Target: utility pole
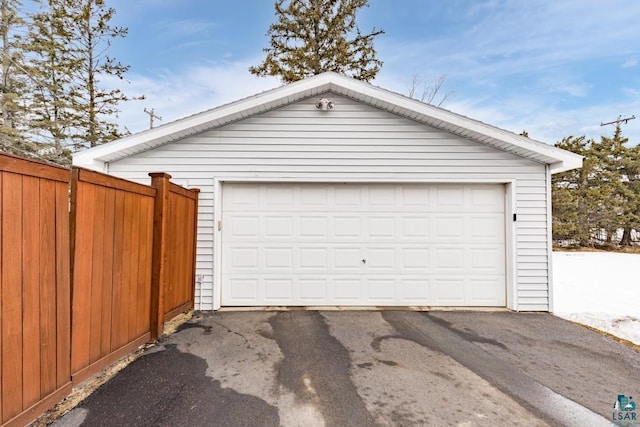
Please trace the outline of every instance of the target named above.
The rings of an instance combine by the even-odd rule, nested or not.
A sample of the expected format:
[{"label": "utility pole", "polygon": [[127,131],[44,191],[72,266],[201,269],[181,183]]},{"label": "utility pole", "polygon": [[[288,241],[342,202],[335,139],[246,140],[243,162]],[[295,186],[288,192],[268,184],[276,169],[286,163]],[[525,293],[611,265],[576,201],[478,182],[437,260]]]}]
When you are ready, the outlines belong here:
[{"label": "utility pole", "polygon": [[162,121],[162,118],[160,116],[156,115],[153,108],[150,110],[146,110],[148,109],[144,108],[144,112],[149,115],[149,129],[152,129],[154,126],[154,119],[158,119],[158,120]]},{"label": "utility pole", "polygon": [[617,126],[620,124],[627,124],[629,120],[632,120],[636,118],[635,115],[633,115],[629,117],[623,118],[620,114],[616,120],[604,123],[602,122],[601,121],[600,126],[612,125],[616,125]]}]

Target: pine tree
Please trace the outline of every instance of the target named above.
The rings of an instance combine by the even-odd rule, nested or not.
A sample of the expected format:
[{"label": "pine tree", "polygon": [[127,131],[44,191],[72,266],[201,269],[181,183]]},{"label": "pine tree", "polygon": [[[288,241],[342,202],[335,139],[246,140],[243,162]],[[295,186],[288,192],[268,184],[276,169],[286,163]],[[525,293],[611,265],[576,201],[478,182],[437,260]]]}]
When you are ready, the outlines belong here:
[{"label": "pine tree", "polygon": [[73,87],[74,107],[78,116],[78,120],[75,132],[72,136],[77,146],[87,146],[91,147],[111,141],[122,136],[116,121],[120,103],[131,100],[120,88],[107,89],[101,80],[107,77],[115,77],[121,81],[130,67],[119,62],[107,53],[114,39],[126,37],[128,28],[112,26],[110,22],[115,14],[115,8],[107,7],[104,0],[65,0],[71,3],[73,10],[73,19],[68,24],[74,40],[71,56],[80,66],[75,70]]},{"label": "pine tree", "polygon": [[74,108],[74,100],[71,94],[74,74],[80,65],[71,55],[74,34],[68,29],[68,22],[73,19],[72,10],[68,2],[56,0],[49,0],[41,5],[41,9],[31,17],[33,22],[29,36],[28,50],[30,55],[29,72],[35,82],[31,97],[30,110],[32,114],[31,126],[34,139],[51,146],[50,155],[68,157],[69,136],[78,120],[78,116]]},{"label": "pine tree", "polygon": [[109,25],[116,11],[106,6],[104,0],[47,0],[34,18],[29,47],[32,53],[31,69],[40,83],[34,94],[32,109],[35,113],[34,128],[38,130],[38,137],[52,142],[57,151],[95,146],[119,138],[121,134],[116,122],[119,103],[130,100],[120,88],[108,89],[101,83],[104,78],[114,76],[122,81],[129,68],[107,55],[113,39],[125,37],[128,29]]},{"label": "pine tree", "polygon": [[30,142],[26,136],[25,122],[26,118],[26,110],[23,100],[27,91],[28,80],[24,68],[24,43],[18,32],[24,29],[26,23],[22,16],[22,3],[17,0],[0,0],[0,38],[2,42],[0,49],[0,63],[1,67],[0,74],[0,113],[2,122],[0,124],[0,151],[26,156],[33,156],[37,149],[36,145]]},{"label": "pine tree", "polygon": [[360,80],[369,81],[375,78],[383,63],[377,58],[373,43],[375,37],[384,34],[383,30],[374,28],[368,34],[362,34],[356,23],[356,15],[358,10],[368,5],[368,0],[276,0],[275,4],[276,22],[270,25],[267,34],[270,39],[270,47],[264,49],[266,56],[262,64],[248,68],[251,73],[260,76],[278,76],[285,84],[328,71],[332,71],[350,76]]},{"label": "pine tree", "polygon": [[589,178],[591,187],[597,189],[597,197],[600,202],[598,209],[594,211],[594,218],[597,228],[605,232],[607,242],[611,243],[613,237],[617,234],[617,230],[622,227],[625,203],[623,173],[623,162],[626,156],[627,149],[625,145],[629,140],[623,136],[619,123],[615,129],[613,137],[602,136],[599,142],[591,144],[589,155],[593,158],[594,168]]},{"label": "pine tree", "polygon": [[626,147],[628,139],[622,135],[622,129],[618,124],[612,137],[602,136],[598,142],[580,137],[568,137],[559,142],[556,146],[585,156],[582,169],[555,174],[552,180],[553,214],[553,235],[555,241],[567,241],[578,242],[580,246],[589,246],[597,242],[611,244],[617,243],[619,230],[623,231],[620,244],[627,245],[631,244],[631,231],[640,229],[640,147]]},{"label": "pine tree", "polygon": [[624,230],[619,244],[627,246],[632,244],[632,231],[640,232],[640,145],[635,146],[627,149],[626,154],[622,162],[623,188],[623,195],[625,202],[623,207],[621,228]]},{"label": "pine tree", "polygon": [[585,156],[582,168],[555,174],[552,178],[552,202],[553,240],[557,242],[567,242],[585,247],[591,243],[591,235],[594,227],[592,213],[597,205],[597,197],[588,197],[592,191],[589,186],[589,179],[594,167],[593,159],[588,155],[593,140],[588,140],[583,136],[577,137],[569,136],[556,144],[557,147]]}]

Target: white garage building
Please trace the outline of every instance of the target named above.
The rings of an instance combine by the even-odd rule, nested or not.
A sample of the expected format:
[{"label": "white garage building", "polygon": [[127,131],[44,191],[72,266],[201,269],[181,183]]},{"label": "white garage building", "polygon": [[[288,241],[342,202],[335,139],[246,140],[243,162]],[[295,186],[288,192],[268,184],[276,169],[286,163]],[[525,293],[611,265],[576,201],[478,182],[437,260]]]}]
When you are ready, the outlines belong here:
[{"label": "white garage building", "polygon": [[334,73],[326,73],[204,112],[76,154],[74,164],[147,184],[149,172],[162,171],[170,173],[176,183],[201,189],[198,228],[196,308],[208,310],[229,306],[416,306],[507,307],[514,310],[548,311],[551,307],[551,174],[582,166],[580,156]]}]

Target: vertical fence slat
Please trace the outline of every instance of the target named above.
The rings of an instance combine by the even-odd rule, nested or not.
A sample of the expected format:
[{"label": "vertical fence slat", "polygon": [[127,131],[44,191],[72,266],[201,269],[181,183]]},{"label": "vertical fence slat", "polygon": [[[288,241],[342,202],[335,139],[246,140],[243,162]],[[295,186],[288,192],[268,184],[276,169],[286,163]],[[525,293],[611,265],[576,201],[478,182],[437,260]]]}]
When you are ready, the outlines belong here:
[{"label": "vertical fence slat", "polygon": [[180,261],[174,265],[177,275],[175,282],[176,289],[173,304],[166,309],[173,309],[177,307],[187,300],[185,291],[189,288],[188,284],[190,279],[189,275],[185,276],[189,269],[190,265],[187,249],[185,244],[189,234],[189,230],[185,232],[179,232],[178,228],[188,224],[185,213],[186,204],[188,200],[182,197],[176,196],[176,222],[172,227],[176,237],[176,246],[180,251],[177,255]]},{"label": "vertical fence slat", "polygon": [[22,364],[22,276],[21,272],[22,260],[22,180],[22,176],[11,173],[5,173],[3,181],[3,199],[2,247],[2,295],[1,308],[3,315],[1,338],[3,343],[2,350],[2,404],[3,421],[8,420],[20,413],[23,409]]},{"label": "vertical fence slat", "polygon": [[132,239],[133,225],[131,220],[133,207],[133,196],[129,193],[125,193],[124,204],[124,222],[123,249],[122,254],[123,260],[122,264],[123,268],[122,275],[120,299],[120,311],[117,346],[118,348],[126,344],[129,338],[129,321],[128,316],[130,307],[129,302],[131,298],[131,280],[132,258],[133,244]]},{"label": "vertical fence slat", "polygon": [[140,305],[136,313],[135,319],[136,333],[139,337],[143,333],[149,330],[149,320],[150,294],[151,290],[150,286],[151,264],[152,240],[152,221],[148,220],[153,217],[153,206],[150,200],[142,200],[142,205],[139,213],[140,233],[140,245],[139,266],[137,280],[137,294]]},{"label": "vertical fence slat", "polygon": [[108,188],[105,194],[105,214],[103,223],[104,249],[102,261],[104,265],[102,281],[102,310],[103,316],[100,334],[101,338],[101,354],[108,354],[111,350],[112,308],[113,288],[114,245],[115,199],[115,189]]},{"label": "vertical fence slat", "polygon": [[87,318],[90,322],[89,333],[89,363],[96,362],[101,356],[101,338],[103,314],[102,307],[103,288],[104,250],[104,225],[103,221],[105,209],[105,189],[101,187],[95,187],[93,191],[95,203],[95,219],[93,223],[93,243],[91,252],[92,260],[91,280],[89,284],[91,291],[91,309]]},{"label": "vertical fence slat", "polygon": [[167,215],[169,219],[167,226],[166,238],[167,242],[165,246],[166,254],[166,263],[165,274],[166,280],[164,294],[164,311],[165,315],[170,309],[174,308],[179,296],[175,294],[179,293],[178,282],[180,278],[181,263],[176,263],[175,260],[180,259],[180,247],[179,245],[180,237],[176,232],[176,224],[180,221],[179,200],[170,190],[169,194]]},{"label": "vertical fence slat", "polygon": [[120,331],[122,304],[121,299],[123,275],[123,240],[116,237],[124,234],[125,202],[123,192],[117,192],[115,196],[114,236],[113,267],[112,303],[111,324],[111,347],[110,351],[112,352],[118,349],[120,345]]},{"label": "vertical fence slat", "polygon": [[[89,362],[90,324],[91,285],[90,280],[92,268],[93,224],[95,213],[91,188],[81,182],[77,182],[76,189],[76,209],[81,207],[83,211],[78,211],[75,220],[75,246],[73,268],[72,314],[72,372],[76,372],[87,366]],[[77,175],[77,169],[74,173],[74,180]]]},{"label": "vertical fence slat", "polygon": [[56,316],[55,304],[56,300],[55,283],[56,276],[55,271],[56,266],[54,218],[52,214],[55,210],[55,183],[48,180],[42,180],[40,187],[40,207],[49,214],[43,215],[40,222],[40,247],[41,299],[47,303],[40,305],[41,379],[41,388],[43,396],[49,394],[56,390],[57,380],[56,369],[57,363],[56,340]]},{"label": "vertical fence slat", "polygon": [[60,388],[69,383],[71,376],[70,368],[71,358],[71,289],[70,254],[69,205],[69,187],[67,183],[57,182],[56,187],[55,223],[56,235],[56,279],[57,287],[56,291],[57,347],[57,387]]},{"label": "vertical fence slat", "polygon": [[[23,181],[22,201],[24,212],[29,214],[23,217],[22,234],[24,255],[22,260],[23,282],[23,385],[23,399],[25,408],[40,400],[41,392],[41,349],[39,336],[41,332],[40,315],[41,286],[40,273],[40,249],[41,237],[38,232],[40,225],[40,196],[39,192],[40,178],[24,176]],[[42,210],[46,216],[46,205]],[[46,283],[42,282],[42,287],[46,286]]]},{"label": "vertical fence slat", "polygon": [[143,243],[140,233],[140,221],[141,199],[139,198],[132,198],[131,209],[129,221],[131,225],[131,233],[129,234],[131,241],[131,246],[130,265],[128,283],[129,283],[127,315],[127,323],[128,327],[127,342],[133,340],[139,336],[137,332],[137,318],[140,302],[138,299],[138,280],[139,262],[141,247]]}]

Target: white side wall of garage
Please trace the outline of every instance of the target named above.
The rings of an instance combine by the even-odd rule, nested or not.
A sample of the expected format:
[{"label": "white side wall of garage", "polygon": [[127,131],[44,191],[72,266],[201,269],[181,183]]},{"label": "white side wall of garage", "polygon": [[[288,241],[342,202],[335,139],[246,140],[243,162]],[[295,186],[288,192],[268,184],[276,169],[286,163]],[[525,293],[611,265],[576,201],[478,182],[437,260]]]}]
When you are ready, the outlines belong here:
[{"label": "white side wall of garage", "polygon": [[337,95],[328,94],[336,107],[328,112],[318,111],[314,105],[317,97],[301,101],[206,132],[107,164],[107,173],[146,183],[150,171],[167,171],[180,184],[201,189],[200,198],[197,261],[197,274],[204,278],[197,288],[196,307],[205,310],[214,308],[214,244],[216,233],[214,211],[214,189],[219,182],[242,181],[332,182],[371,183],[509,183],[514,193],[514,211],[517,215],[517,222],[506,227],[514,226],[515,234],[514,280],[516,285],[511,306],[519,310],[549,310],[548,245],[547,221],[548,211],[546,166],[413,121]]}]

